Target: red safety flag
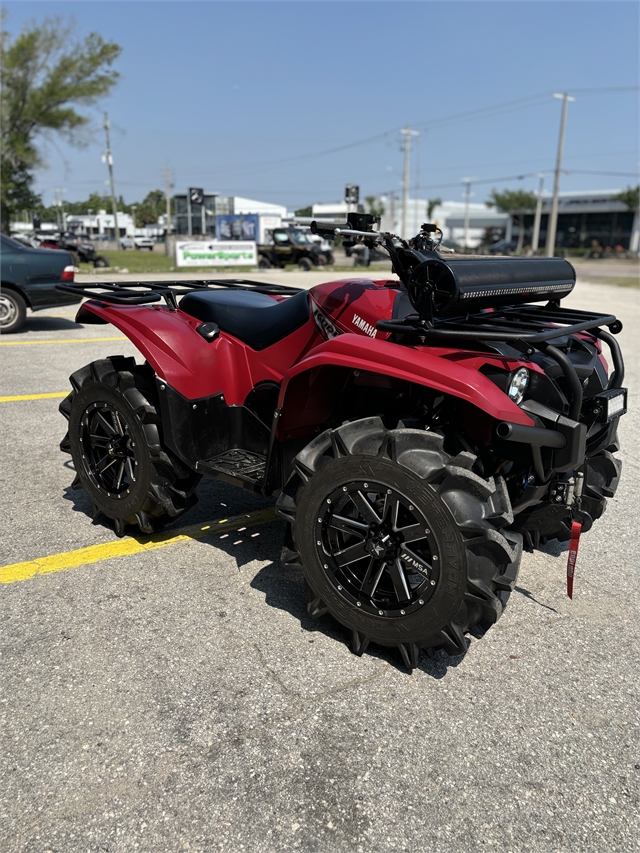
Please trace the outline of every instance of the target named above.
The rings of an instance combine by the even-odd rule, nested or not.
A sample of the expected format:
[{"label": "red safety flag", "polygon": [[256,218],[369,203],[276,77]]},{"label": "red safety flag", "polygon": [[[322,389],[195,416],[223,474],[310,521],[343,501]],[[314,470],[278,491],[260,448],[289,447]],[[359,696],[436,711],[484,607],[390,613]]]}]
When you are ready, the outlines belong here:
[{"label": "red safety flag", "polygon": [[571,600],[573,597],[573,584],[581,531],[582,525],[580,522],[574,521],[571,528],[571,537],[567,563],[567,595]]}]

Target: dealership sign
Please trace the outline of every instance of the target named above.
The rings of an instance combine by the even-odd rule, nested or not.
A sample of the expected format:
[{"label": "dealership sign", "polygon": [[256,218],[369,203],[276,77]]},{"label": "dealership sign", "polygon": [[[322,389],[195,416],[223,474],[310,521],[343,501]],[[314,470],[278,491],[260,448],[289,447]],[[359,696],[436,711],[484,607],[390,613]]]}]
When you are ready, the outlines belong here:
[{"label": "dealership sign", "polygon": [[176,243],[176,264],[180,267],[196,267],[209,266],[213,267],[236,266],[257,266],[257,256],[256,243],[252,241],[214,241],[193,241]]}]

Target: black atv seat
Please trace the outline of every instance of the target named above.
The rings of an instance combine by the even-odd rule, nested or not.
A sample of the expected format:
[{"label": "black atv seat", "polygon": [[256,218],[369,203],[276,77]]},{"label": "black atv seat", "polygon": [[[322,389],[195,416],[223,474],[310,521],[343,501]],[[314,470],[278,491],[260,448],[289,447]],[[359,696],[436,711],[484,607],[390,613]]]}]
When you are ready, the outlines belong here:
[{"label": "black atv seat", "polygon": [[215,322],[221,330],[239,339],[255,350],[261,350],[272,345],[300,327],[309,319],[310,312],[308,292],[304,291],[278,302],[266,294],[248,291],[219,289],[202,293],[196,292],[189,293],[182,298],[179,306],[182,311],[204,322]]}]

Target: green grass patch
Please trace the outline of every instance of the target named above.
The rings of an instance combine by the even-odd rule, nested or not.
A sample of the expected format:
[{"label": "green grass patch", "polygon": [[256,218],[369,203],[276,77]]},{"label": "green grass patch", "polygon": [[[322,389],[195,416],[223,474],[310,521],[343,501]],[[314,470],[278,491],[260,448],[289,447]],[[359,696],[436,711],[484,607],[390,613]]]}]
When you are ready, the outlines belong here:
[{"label": "green grass patch", "polygon": [[617,276],[615,277],[608,277],[601,280],[604,283],[608,285],[613,285],[623,287],[640,288],[640,276],[630,277]]}]

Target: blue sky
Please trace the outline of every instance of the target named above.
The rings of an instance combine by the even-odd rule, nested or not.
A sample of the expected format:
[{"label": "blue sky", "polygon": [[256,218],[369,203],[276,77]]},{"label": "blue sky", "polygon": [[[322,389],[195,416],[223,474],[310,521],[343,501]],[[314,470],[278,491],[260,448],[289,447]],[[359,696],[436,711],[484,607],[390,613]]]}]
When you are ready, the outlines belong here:
[{"label": "blue sky", "polygon": [[[205,2],[129,2],[125,0],[33,2],[6,2],[8,32],[17,33],[24,22],[54,15],[75,19],[77,37],[94,30],[124,48],[116,66],[123,76],[110,97],[90,111],[96,128],[95,142],[81,152],[63,144],[43,146],[49,168],[39,172],[36,188],[50,204],[53,186],[63,186],[70,201],[105,190],[106,168],[100,159],[105,144],[98,123],[105,108],[114,126],[112,141],[117,193],[132,203],[163,183],[162,168],[168,163],[178,192],[192,186],[299,207],[314,202],[341,199],[345,183],[359,183],[362,196],[400,188],[402,157],[398,129],[408,124],[423,131],[414,151],[412,185],[419,183],[421,197],[461,200],[460,178],[470,176],[485,180],[554,169],[561,102],[552,98],[552,91],[570,91],[577,99],[569,107],[565,147],[563,191],[623,187],[638,181],[631,177],[577,172],[638,172],[638,91],[608,92],[600,90],[638,85],[638,5],[634,2],[484,2]],[[496,183],[497,187],[535,188],[536,177]],[[474,201],[483,200],[493,185],[477,184]],[[510,102],[520,102],[493,112],[482,109]],[[325,152],[374,137],[378,138],[330,153]],[[476,110],[477,114],[441,120]]]}]

